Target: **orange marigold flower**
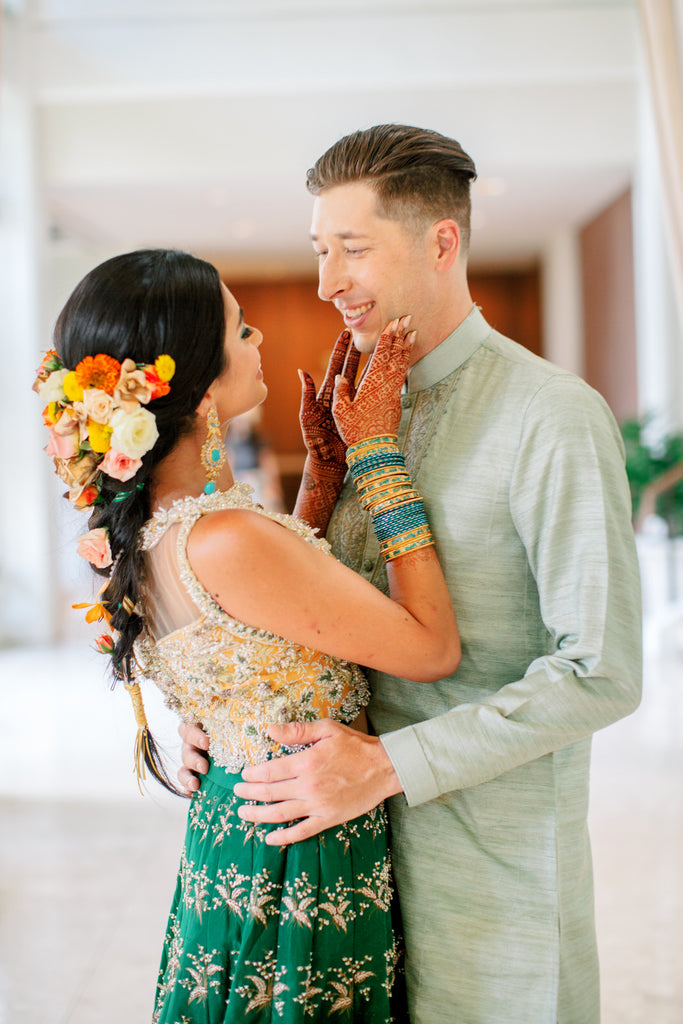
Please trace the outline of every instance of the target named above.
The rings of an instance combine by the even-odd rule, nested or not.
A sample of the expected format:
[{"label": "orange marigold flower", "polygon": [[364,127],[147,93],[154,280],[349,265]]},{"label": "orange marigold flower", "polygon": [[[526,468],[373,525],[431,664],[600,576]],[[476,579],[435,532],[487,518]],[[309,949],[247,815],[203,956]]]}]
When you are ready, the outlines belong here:
[{"label": "orange marigold flower", "polygon": [[120,363],[115,359],[105,354],[96,354],[98,355],[85,357],[76,367],[74,372],[78,383],[83,388],[97,388],[112,396],[119,379],[121,368]]}]

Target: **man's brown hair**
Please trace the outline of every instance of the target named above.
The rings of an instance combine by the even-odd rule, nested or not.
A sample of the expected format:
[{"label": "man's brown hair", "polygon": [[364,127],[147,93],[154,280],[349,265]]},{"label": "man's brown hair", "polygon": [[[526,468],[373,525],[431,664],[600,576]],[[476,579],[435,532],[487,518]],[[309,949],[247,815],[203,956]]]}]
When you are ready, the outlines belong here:
[{"label": "man's brown hair", "polygon": [[427,225],[443,219],[453,219],[459,224],[464,252],[468,250],[470,227],[470,184],[476,177],[476,167],[457,141],[432,130],[397,124],[386,124],[358,131],[344,137],[330,147],[307,173],[307,188],[315,196],[332,187],[357,182],[368,182],[377,195],[377,211],[380,216],[401,221],[412,230],[423,231]]}]

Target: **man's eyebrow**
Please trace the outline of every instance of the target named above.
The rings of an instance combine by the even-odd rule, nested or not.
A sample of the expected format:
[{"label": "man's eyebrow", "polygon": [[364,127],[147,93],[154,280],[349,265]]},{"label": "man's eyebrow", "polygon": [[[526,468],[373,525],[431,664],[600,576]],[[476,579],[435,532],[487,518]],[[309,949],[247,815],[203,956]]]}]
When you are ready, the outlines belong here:
[{"label": "man's eyebrow", "polygon": [[[341,239],[357,239],[368,238],[369,236],[365,234],[348,230],[349,231],[342,231],[334,233],[333,237]],[[319,236],[313,233],[310,234],[311,241],[317,241]]]}]

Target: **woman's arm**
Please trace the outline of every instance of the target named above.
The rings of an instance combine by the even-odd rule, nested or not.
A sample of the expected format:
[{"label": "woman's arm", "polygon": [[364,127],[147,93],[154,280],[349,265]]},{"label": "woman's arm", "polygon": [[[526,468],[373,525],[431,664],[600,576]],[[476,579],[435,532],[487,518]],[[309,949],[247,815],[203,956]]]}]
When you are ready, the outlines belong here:
[{"label": "woman's arm", "polygon": [[[403,546],[389,543],[387,570],[390,592],[389,599],[357,574],[274,521],[249,510],[233,509],[207,515],[195,525],[188,542],[188,556],[197,578],[231,616],[304,645],[397,676],[428,682],[453,673],[460,661],[460,643],[449,593],[433,546],[421,546],[407,554],[396,554]],[[405,324],[392,324],[381,337],[357,393],[345,375],[338,376],[335,386],[335,414],[344,442],[354,445],[376,435],[396,433],[401,413],[400,390],[407,369],[412,339],[405,336]],[[390,504],[395,494],[405,506],[403,495],[410,484],[404,469],[396,471],[391,454],[388,477],[400,481],[389,485]],[[401,459],[394,440],[388,446]],[[400,522],[402,509],[390,516]],[[384,452],[368,457],[384,459]],[[378,508],[387,502],[372,500]]]},{"label": "woman's arm", "polygon": [[250,510],[232,509],[203,516],[191,531],[187,548],[191,568],[206,590],[232,617],[303,645],[383,672],[427,683],[454,672],[459,662],[460,646],[450,598],[433,546],[388,563],[390,599],[347,567],[272,520]]}]

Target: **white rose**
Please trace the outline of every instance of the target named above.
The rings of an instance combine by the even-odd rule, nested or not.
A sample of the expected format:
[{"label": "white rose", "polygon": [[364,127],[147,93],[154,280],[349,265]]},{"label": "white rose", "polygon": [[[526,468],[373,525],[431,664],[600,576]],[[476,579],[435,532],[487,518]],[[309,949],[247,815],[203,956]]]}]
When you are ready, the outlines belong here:
[{"label": "white rose", "polygon": [[93,420],[101,424],[107,424],[114,405],[114,400],[110,395],[100,389],[92,388],[86,388],[83,393],[83,405],[89,417]]},{"label": "white rose", "polygon": [[129,413],[121,409],[116,409],[112,414],[109,425],[113,428],[111,439],[111,447],[132,459],[139,459],[150,450],[159,436],[154,415],[146,409],[139,407],[134,411]]},{"label": "white rose", "polygon": [[66,368],[52,372],[45,381],[38,385],[38,393],[42,401],[47,403],[64,401],[66,397],[63,387],[63,381],[69,372]]}]

